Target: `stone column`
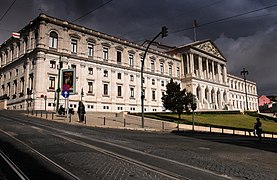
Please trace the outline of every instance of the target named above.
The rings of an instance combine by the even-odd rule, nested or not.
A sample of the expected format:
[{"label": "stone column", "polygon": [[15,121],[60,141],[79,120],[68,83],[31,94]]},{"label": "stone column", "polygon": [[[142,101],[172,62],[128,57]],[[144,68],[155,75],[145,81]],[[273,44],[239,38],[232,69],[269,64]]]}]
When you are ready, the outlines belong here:
[{"label": "stone column", "polygon": [[31,51],[32,47],[32,32],[30,29],[29,34],[27,38],[28,40],[26,47],[26,52],[27,52]]},{"label": "stone column", "polygon": [[226,85],[227,82],[226,80],[227,78],[227,74],[226,65],[224,65],[223,68],[223,81]]},{"label": "stone column", "polygon": [[215,80],[215,74],[214,65],[214,61],[212,61],[212,78],[214,82]]},{"label": "stone column", "polygon": [[208,67],[209,63],[208,65],[209,60],[207,58],[206,61],[206,79],[209,79],[209,65]]},{"label": "stone column", "polygon": [[194,75],[195,77],[194,68],[194,57],[192,53],[189,54],[190,58],[190,71],[193,77]]},{"label": "stone column", "polygon": [[186,58],[187,68],[187,74],[191,74],[190,67],[190,59],[189,54],[186,54]]},{"label": "stone column", "polygon": [[0,67],[5,64],[3,63],[4,61],[3,57],[4,59],[3,54],[3,53],[4,52],[0,51],[0,58],[1,56],[0,63]]},{"label": "stone column", "polygon": [[198,59],[199,61],[198,65],[199,63],[199,74],[202,79],[204,75],[203,74],[202,62],[202,58],[200,55]]},{"label": "stone column", "polygon": [[217,80],[218,82],[222,82],[222,79],[220,78],[221,76],[221,68],[220,63],[217,63],[217,67],[218,71]]}]

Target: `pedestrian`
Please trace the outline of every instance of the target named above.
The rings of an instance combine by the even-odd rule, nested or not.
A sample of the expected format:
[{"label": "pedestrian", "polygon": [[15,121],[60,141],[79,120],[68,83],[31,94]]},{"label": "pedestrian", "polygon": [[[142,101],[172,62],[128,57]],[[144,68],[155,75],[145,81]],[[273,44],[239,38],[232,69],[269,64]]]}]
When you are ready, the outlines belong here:
[{"label": "pedestrian", "polygon": [[79,118],[79,122],[83,122],[84,121],[84,117],[86,113],[84,104],[80,101],[79,102],[78,111],[77,111]]},{"label": "pedestrian", "polygon": [[256,118],[256,122],[254,124],[254,135],[258,137],[259,141],[261,141],[262,135],[261,137],[262,133],[262,123],[261,123],[259,118]]}]

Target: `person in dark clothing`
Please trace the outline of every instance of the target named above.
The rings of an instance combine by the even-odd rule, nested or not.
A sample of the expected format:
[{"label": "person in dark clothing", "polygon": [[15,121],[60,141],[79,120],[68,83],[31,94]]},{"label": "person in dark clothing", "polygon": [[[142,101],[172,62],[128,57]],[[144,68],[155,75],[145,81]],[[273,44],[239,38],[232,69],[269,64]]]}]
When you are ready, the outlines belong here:
[{"label": "person in dark clothing", "polygon": [[257,136],[258,136],[259,141],[261,141],[262,135],[262,123],[261,123],[259,118],[256,118],[257,122],[255,123],[254,124],[254,135]]},{"label": "person in dark clothing", "polygon": [[86,112],[85,113],[85,108],[84,104],[80,101],[79,102],[78,111],[77,111],[79,118],[79,122],[83,122],[84,121],[84,117]]}]

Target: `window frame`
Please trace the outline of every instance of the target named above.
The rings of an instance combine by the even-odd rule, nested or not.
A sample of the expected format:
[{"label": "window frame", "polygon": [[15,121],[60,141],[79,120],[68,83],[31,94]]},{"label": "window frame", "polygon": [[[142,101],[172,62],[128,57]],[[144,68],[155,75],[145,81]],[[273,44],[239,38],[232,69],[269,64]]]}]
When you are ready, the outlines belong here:
[{"label": "window frame", "polygon": [[71,39],[71,53],[73,53],[77,54],[78,48],[78,39],[72,38]]},{"label": "window frame", "polygon": [[55,31],[51,31],[49,35],[49,48],[57,49],[58,47],[58,35]]}]

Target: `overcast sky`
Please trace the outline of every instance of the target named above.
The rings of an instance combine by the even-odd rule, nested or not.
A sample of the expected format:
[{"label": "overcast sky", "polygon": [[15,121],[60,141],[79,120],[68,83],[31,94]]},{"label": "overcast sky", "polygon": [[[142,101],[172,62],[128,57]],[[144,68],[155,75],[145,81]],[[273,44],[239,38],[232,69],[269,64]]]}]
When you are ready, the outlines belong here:
[{"label": "overcast sky", "polygon": [[[277,13],[277,0],[113,0],[109,2],[111,0],[17,0],[5,16],[3,15],[14,0],[1,0],[0,13],[0,17],[3,17],[0,23],[0,42],[1,44],[10,37],[12,32],[20,30],[32,20],[36,18],[42,12],[55,17],[72,22],[88,12],[92,11],[104,3],[108,3],[107,4],[84,17],[74,22],[74,23],[112,35],[126,39],[140,44],[146,39],[150,39],[158,33],[164,24],[169,28],[169,36],[163,39],[158,39],[161,43],[176,46],[192,42],[194,38],[192,28],[193,20],[197,19],[199,26],[197,29],[197,40],[211,39],[221,51],[227,60],[227,70],[229,74],[235,75],[241,77],[240,72],[244,66],[249,72],[247,79],[257,82],[258,95],[277,95]],[[226,20],[214,23],[222,19]]]}]

